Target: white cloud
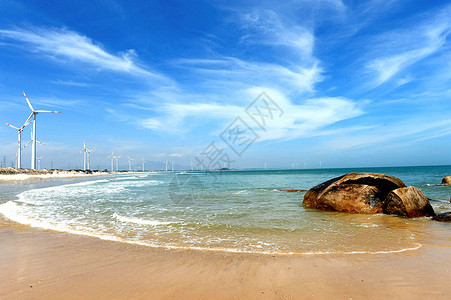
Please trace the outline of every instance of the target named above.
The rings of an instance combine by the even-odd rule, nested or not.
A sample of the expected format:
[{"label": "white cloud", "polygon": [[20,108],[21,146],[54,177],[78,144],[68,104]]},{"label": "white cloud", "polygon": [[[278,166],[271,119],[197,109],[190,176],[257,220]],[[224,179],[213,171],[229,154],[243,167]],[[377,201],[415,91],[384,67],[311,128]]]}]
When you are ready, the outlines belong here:
[{"label": "white cloud", "polygon": [[451,22],[448,20],[451,15],[448,9],[439,14],[432,20],[430,20],[414,28],[393,31],[385,34],[381,37],[379,42],[376,41],[373,46],[374,48],[373,52],[378,53],[383,53],[385,54],[369,61],[366,65],[369,71],[373,73],[375,77],[372,83],[372,88],[379,86],[394,78],[405,69],[424,59],[436,53],[442,49],[446,42],[447,37],[451,31]]},{"label": "white cloud", "polygon": [[429,121],[431,117],[423,118],[417,117],[395,122],[389,125],[380,125],[351,132],[351,134],[345,130],[337,133],[334,138],[327,140],[326,144],[330,147],[338,151],[371,147],[375,151],[381,149],[395,148],[409,146],[419,142],[444,136],[451,135],[451,120],[441,119],[437,119],[433,121]]},{"label": "white cloud", "polygon": [[101,45],[96,43],[89,38],[76,32],[64,28],[58,29],[35,28],[30,30],[23,29],[7,30],[0,30],[0,35],[3,39],[12,40],[19,42],[21,47],[28,51],[42,54],[57,59],[62,59],[85,63],[103,70],[128,73],[134,75],[144,76],[152,79],[169,80],[162,75],[136,64],[135,59],[137,55],[134,50],[127,50],[118,55],[112,54],[105,50]]},{"label": "white cloud", "polygon": [[[248,100],[242,105],[231,105],[216,103],[193,103],[187,104],[171,103],[155,108],[161,117],[142,119],[134,122],[139,126],[161,132],[166,132],[174,134],[193,130],[206,124],[215,124],[211,129],[212,133],[216,134],[225,129],[227,125],[239,116],[246,120],[260,136],[259,141],[272,140],[290,140],[302,137],[322,135],[327,133],[326,127],[341,121],[359,116],[364,113],[362,108],[365,103],[358,103],[349,99],[328,97],[307,99],[300,104],[295,104],[278,91],[273,89],[255,87],[247,90],[243,98]],[[266,91],[270,98],[277,103],[284,112],[282,117],[271,120],[264,132],[245,114],[245,109],[262,90]]]},{"label": "white cloud", "polygon": [[282,46],[292,51],[299,58],[304,61],[310,62],[315,59],[312,56],[315,39],[313,33],[305,27],[290,24],[287,19],[283,19],[275,12],[271,10],[254,10],[240,15],[240,24],[246,31],[245,37],[244,35],[241,41],[250,43],[265,44],[275,46]]},{"label": "white cloud", "polygon": [[184,67],[190,72],[200,75],[200,79],[206,86],[210,86],[215,88],[235,86],[234,91],[238,88],[243,89],[259,85],[269,86],[273,88],[282,88],[286,90],[292,90],[298,93],[310,93],[314,92],[314,85],[324,79],[322,75],[323,71],[318,65],[318,63],[314,63],[307,67],[295,66],[286,67],[278,64],[245,61],[235,58],[227,57],[227,58],[212,60],[182,59],[175,61],[179,66]]}]

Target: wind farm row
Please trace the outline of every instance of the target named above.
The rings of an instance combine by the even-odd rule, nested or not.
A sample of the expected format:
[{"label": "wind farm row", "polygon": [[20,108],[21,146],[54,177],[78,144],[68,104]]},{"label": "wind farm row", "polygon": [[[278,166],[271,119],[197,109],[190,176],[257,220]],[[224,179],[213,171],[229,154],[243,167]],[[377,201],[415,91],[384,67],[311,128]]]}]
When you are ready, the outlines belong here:
[{"label": "wind farm row", "polygon": [[[34,108],[24,91],[22,91],[31,113],[25,121],[22,126],[18,127],[6,122],[5,124],[17,131],[18,137],[17,152],[13,158],[16,162],[15,166],[18,170],[24,168],[22,157],[22,150],[30,144],[32,145],[30,169],[34,170],[37,169],[41,169],[41,159],[45,156],[37,156],[37,151],[36,142],[42,145],[46,145],[44,143],[37,140],[37,115],[41,113],[61,113],[60,111],[38,110]],[[77,155],[83,154],[83,171],[91,170],[90,161],[90,154],[97,149],[88,149],[85,140],[83,140],[83,146]],[[115,154],[114,149],[111,154],[106,158],[111,158],[111,166],[110,171],[112,172],[120,170],[118,161],[121,156]],[[24,146],[22,143],[22,134],[27,126],[31,124],[31,138]],[[128,171],[138,170],[137,166],[131,164],[135,159],[128,155]],[[144,164],[148,162],[142,158],[140,162],[139,170],[144,172],[146,169]],[[159,170],[168,170],[168,160],[162,163],[164,167]],[[174,171],[174,163],[172,160],[172,166],[171,170]]]}]

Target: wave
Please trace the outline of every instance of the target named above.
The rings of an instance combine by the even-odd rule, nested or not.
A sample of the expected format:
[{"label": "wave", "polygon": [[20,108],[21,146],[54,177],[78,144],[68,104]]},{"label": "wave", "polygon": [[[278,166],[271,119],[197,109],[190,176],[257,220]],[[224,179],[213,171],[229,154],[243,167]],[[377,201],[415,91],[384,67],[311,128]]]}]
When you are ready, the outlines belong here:
[{"label": "wave", "polygon": [[115,213],[114,212],[113,217],[122,222],[132,223],[144,225],[158,226],[162,225],[166,225],[174,223],[175,222],[165,222],[154,220],[148,220],[137,218],[132,218],[121,216]]}]

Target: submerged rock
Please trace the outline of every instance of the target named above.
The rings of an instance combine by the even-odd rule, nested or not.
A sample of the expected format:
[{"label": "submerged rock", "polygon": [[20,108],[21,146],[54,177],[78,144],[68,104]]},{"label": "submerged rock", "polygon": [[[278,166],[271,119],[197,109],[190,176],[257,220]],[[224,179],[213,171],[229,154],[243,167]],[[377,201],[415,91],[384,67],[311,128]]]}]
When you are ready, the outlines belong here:
[{"label": "submerged rock", "polygon": [[316,186],[311,189],[304,195],[303,206],[332,211],[336,211],[352,213],[370,213],[368,214],[381,213],[394,214],[407,217],[434,216],[435,214],[428,200],[419,189],[412,187],[406,187],[404,183],[398,178],[384,174],[372,173],[351,173],[327,181]]},{"label": "submerged rock", "polygon": [[451,176],[447,176],[442,179],[442,184],[444,184],[451,185]]},{"label": "submerged rock", "polygon": [[383,202],[382,207],[384,214],[392,214],[409,218],[425,216],[435,216],[434,211],[429,201],[419,189],[410,185],[409,187],[394,189],[396,190],[391,191]]},{"label": "submerged rock", "polygon": [[433,217],[433,221],[434,220],[442,222],[451,222],[451,212],[444,212],[446,213],[442,213],[437,215]]},{"label": "submerged rock", "polygon": [[395,189],[405,187],[404,183],[399,179],[395,177],[376,173],[351,173],[330,180],[316,186],[309,190],[304,197],[303,205],[307,207],[316,208],[325,210],[346,212],[355,213],[382,213],[382,202],[391,191]]}]

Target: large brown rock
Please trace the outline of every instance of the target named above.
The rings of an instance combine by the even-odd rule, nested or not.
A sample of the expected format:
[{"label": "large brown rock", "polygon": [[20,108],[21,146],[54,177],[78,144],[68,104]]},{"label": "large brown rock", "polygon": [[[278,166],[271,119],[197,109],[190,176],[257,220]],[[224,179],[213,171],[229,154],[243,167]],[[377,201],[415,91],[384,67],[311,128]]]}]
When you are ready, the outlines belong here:
[{"label": "large brown rock", "polygon": [[451,185],[451,176],[447,176],[442,179],[442,184],[444,184]]},{"label": "large brown rock", "polygon": [[412,186],[400,188],[391,191],[383,202],[382,207],[384,213],[388,214],[392,214],[411,218],[415,217],[428,216],[435,216],[434,210],[430,204],[429,201],[419,189]]},{"label": "large brown rock", "polygon": [[316,186],[309,190],[304,197],[303,205],[307,207],[333,211],[337,211],[355,213],[382,213],[382,202],[391,191],[395,189],[405,187],[404,183],[399,179],[395,177],[376,173],[351,173],[330,180]]}]

